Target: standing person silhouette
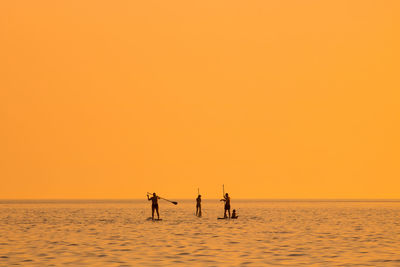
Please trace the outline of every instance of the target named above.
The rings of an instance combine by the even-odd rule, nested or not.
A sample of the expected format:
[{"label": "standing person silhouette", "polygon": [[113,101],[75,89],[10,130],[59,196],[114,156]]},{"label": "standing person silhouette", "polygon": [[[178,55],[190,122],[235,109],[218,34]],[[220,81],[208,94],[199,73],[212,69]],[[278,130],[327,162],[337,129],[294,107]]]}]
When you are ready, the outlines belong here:
[{"label": "standing person silhouette", "polygon": [[230,198],[228,194],[229,193],[226,193],[223,199],[219,200],[225,202],[224,211],[224,218],[227,218],[226,213],[228,211],[229,218],[231,218],[230,205]]},{"label": "standing person silhouette", "polygon": [[201,196],[200,193],[196,199],[196,216],[201,217],[202,213],[201,208]]},{"label": "standing person silhouette", "polygon": [[149,198],[149,195],[147,195],[148,201],[152,200],[152,220],[154,220],[154,211],[158,212],[157,213],[158,221],[159,219],[159,214],[158,199],[160,199],[160,197],[155,194],[157,193],[153,193],[153,196]]}]

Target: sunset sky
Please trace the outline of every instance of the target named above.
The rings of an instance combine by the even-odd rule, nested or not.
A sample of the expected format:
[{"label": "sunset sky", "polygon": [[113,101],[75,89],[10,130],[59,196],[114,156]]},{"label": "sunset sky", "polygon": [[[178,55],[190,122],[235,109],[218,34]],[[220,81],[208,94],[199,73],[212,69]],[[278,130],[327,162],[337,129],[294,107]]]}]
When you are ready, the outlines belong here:
[{"label": "sunset sky", "polygon": [[172,198],[195,198],[198,186],[205,199],[221,197],[222,183],[233,198],[400,198],[400,1],[331,0],[259,1],[131,1],[67,0],[9,1],[0,1],[0,198],[143,198],[148,190]]}]

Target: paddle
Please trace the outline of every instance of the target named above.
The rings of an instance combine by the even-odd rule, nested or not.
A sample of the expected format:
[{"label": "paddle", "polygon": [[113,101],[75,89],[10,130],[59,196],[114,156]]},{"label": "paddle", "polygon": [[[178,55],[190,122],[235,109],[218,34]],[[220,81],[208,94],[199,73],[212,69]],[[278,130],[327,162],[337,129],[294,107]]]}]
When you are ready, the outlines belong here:
[{"label": "paddle", "polygon": [[[221,199],[221,202],[224,198],[225,200],[225,194],[224,187],[224,183],[222,187],[223,189],[223,199]],[[224,213],[224,218],[226,218],[226,210]],[[225,202],[224,201],[224,203],[225,203]]]},{"label": "paddle", "polygon": [[[172,201],[159,196],[158,195],[159,198],[167,201],[175,205],[179,204],[177,203],[179,202]],[[153,195],[151,193],[147,192],[148,195]]]},{"label": "paddle", "polygon": [[177,203],[179,202],[172,201],[161,197],[159,198],[167,201],[175,205],[179,204]]}]

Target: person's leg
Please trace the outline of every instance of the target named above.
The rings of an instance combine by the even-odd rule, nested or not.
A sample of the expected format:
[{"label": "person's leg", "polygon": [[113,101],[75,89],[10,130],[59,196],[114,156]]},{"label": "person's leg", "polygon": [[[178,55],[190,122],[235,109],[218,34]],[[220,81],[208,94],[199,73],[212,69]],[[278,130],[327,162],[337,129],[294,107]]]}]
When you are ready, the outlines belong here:
[{"label": "person's leg", "polygon": [[227,209],[225,207],[224,212],[224,218],[228,217],[226,215]]},{"label": "person's leg", "polygon": [[201,205],[199,207],[199,216],[202,216]]},{"label": "person's leg", "polygon": [[230,207],[228,210],[229,218],[231,218],[231,216]]},{"label": "person's leg", "polygon": [[152,220],[154,220],[154,213],[155,207],[152,206]]},{"label": "person's leg", "polygon": [[199,207],[197,205],[196,207],[196,216],[198,216],[198,211]]},{"label": "person's leg", "polygon": [[156,210],[158,218],[159,220],[159,209],[157,205]]}]

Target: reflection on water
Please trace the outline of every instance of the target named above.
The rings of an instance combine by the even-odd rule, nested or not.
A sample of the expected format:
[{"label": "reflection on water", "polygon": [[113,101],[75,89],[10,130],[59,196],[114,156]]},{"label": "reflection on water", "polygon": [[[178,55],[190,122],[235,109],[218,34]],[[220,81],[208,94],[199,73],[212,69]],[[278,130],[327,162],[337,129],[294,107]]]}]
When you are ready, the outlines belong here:
[{"label": "reflection on water", "polygon": [[232,201],[232,208],[236,209],[240,216],[238,220],[217,220],[223,213],[223,206],[219,201],[203,200],[203,218],[195,217],[195,201],[182,201],[176,206],[166,202],[160,202],[160,210],[163,221],[155,222],[146,220],[151,214],[150,204],[145,201],[98,201],[0,202],[0,266],[22,265],[27,266],[97,266],[148,266],[183,265],[220,266],[267,265],[308,266],[313,264],[323,266],[331,265],[400,266],[400,202],[342,202],[324,201],[320,202],[270,201]]}]

